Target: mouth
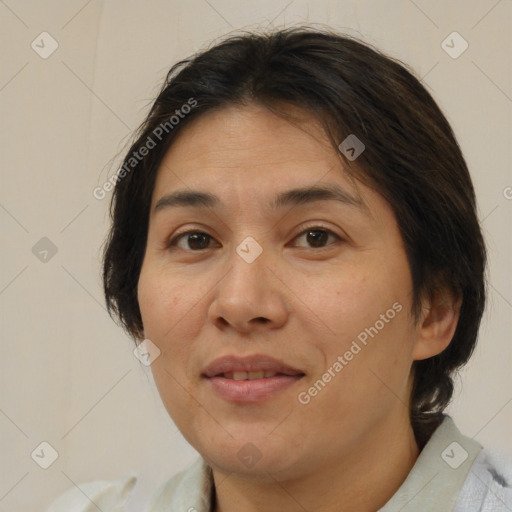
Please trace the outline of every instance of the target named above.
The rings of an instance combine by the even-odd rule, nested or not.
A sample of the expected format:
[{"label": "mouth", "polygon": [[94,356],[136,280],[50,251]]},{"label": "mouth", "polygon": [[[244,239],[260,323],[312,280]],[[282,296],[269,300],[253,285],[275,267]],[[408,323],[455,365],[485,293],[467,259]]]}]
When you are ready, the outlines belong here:
[{"label": "mouth", "polygon": [[286,374],[276,372],[272,371],[253,371],[251,372],[237,371],[235,372],[228,372],[215,376],[218,377],[222,377],[228,379],[237,381],[250,380],[258,380],[275,377],[276,376],[285,376]]},{"label": "mouth", "polygon": [[245,357],[226,356],[216,360],[207,367],[202,374],[213,392],[225,400],[237,403],[253,403],[267,400],[284,391],[304,377],[305,373],[301,370],[288,365],[277,359],[261,355]]},{"label": "mouth", "polygon": [[209,378],[221,376],[236,380],[248,380],[268,378],[278,375],[293,376],[300,375],[304,375],[303,371],[297,368],[291,366],[278,359],[269,356],[258,354],[242,357],[233,355],[224,356],[217,359],[211,363],[203,370],[202,375]]}]

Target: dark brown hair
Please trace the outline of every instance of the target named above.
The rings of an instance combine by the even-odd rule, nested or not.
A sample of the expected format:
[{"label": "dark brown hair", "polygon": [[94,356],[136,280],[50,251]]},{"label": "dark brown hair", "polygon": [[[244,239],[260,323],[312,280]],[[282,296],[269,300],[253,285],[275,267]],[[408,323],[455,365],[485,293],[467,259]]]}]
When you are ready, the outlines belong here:
[{"label": "dark brown hair", "polygon": [[[328,31],[302,27],[261,34],[250,33],[232,36],[208,49],[174,65],[169,72],[161,90],[125,159],[114,190],[111,206],[112,227],[105,246],[103,276],[107,308],[136,340],[142,338],[142,321],[137,298],[137,285],[145,250],[151,199],[158,167],[176,135],[192,121],[212,109],[255,102],[278,112],[280,104],[299,107],[321,122],[335,147],[350,134],[354,134],[365,144],[366,150],[352,163],[342,156],[351,173],[381,194],[393,208],[406,248],[414,289],[412,315],[418,320],[423,299],[443,288],[451,290],[462,299],[459,322],[451,343],[440,355],[414,363],[414,384],[411,399],[411,421],[421,447],[438,424],[453,393],[453,373],[468,361],[475,346],[485,303],[485,278],[486,252],[476,213],[475,194],[466,164],[450,125],[427,90],[405,65],[353,38]],[[133,160],[143,146],[150,147],[149,140],[155,145],[143,157]]]}]

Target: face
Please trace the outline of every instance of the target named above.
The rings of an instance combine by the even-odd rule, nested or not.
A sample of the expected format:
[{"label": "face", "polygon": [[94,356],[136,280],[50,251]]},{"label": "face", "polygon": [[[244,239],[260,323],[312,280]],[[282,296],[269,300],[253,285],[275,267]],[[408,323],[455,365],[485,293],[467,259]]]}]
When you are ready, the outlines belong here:
[{"label": "face", "polygon": [[343,459],[408,419],[408,399],[416,329],[411,317],[412,283],[403,243],[390,205],[378,193],[347,176],[340,156],[329,144],[321,128],[305,113],[303,122],[291,123],[256,105],[237,108],[229,107],[204,115],[180,133],[161,164],[154,189],[146,250],[137,291],[145,334],[162,352],[151,365],[155,381],[169,414],[188,441],[215,468],[229,472],[294,476]]}]

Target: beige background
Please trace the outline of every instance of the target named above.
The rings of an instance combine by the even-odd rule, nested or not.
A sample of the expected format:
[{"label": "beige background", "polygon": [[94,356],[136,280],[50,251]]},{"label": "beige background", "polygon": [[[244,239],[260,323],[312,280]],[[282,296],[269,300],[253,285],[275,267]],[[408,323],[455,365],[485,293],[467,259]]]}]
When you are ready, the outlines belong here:
[{"label": "beige background", "polygon": [[[511,65],[512,2],[508,0],[438,1],[419,0],[255,1],[216,0],[164,1],[78,0],[68,1],[6,0],[0,3],[1,42],[0,107],[2,141],[0,211],[2,253],[0,281],[1,341],[0,449],[2,454],[0,485],[0,511],[42,511],[55,496],[76,483],[94,479],[114,479],[132,471],[141,474],[148,490],[196,457],[166,414],[152,382],[151,373],[134,358],[132,343],[107,315],[103,303],[99,270],[99,255],[107,227],[107,198],[100,202],[91,194],[115,169],[115,159],[142,118],[170,65],[235,29],[319,22],[360,37],[412,65],[444,110],[454,128],[471,169],[479,201],[479,211],[490,252],[489,303],[476,353],[458,386],[456,404],[450,409],[461,430],[490,448],[512,453],[511,318],[512,314],[511,249],[512,176],[511,171],[512,96]],[[453,60],[440,45],[452,31],[458,31],[470,46],[459,58]],[[51,444],[60,455],[45,471],[30,456],[43,440]],[[45,30],[58,42],[58,49],[45,60],[30,45]],[[42,237],[48,237],[59,251],[43,263],[31,250]]]}]

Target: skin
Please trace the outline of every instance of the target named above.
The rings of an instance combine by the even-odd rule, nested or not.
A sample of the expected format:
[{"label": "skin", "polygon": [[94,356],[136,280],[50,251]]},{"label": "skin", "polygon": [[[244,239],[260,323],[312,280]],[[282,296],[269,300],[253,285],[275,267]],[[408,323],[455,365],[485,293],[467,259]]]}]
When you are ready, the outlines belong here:
[{"label": "skin", "polygon": [[[420,454],[409,420],[412,362],[442,352],[454,334],[460,305],[447,292],[424,303],[422,316],[416,325],[411,316],[412,282],[403,242],[391,206],[373,190],[347,176],[342,160],[312,117],[290,107],[298,122],[292,123],[257,105],[227,107],[201,116],[179,134],[159,168],[153,196],[146,251],[138,286],[138,297],[146,336],[162,351],[151,367],[165,407],[184,436],[212,467],[216,491],[215,512],[256,511],[374,511],[385,504],[398,489]],[[214,393],[201,373],[214,359],[226,355],[267,354],[305,372],[303,379],[265,401],[249,404],[230,403]],[[365,209],[330,200],[273,210],[264,206],[280,191],[333,183],[364,202]],[[297,394],[308,390],[366,328],[370,327],[397,302],[403,307],[308,404],[299,403]],[[221,198],[221,207],[171,207],[153,211],[160,197],[181,189],[211,192]],[[248,263],[236,253],[236,247],[250,235],[264,250],[254,262]],[[250,442],[262,457],[250,468],[243,464],[236,453]],[[313,228],[332,232],[319,247],[307,232]],[[186,236],[174,238],[189,230],[208,234],[197,243]]]}]

